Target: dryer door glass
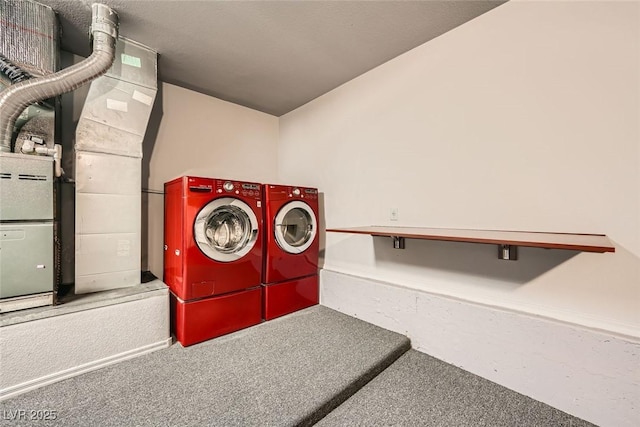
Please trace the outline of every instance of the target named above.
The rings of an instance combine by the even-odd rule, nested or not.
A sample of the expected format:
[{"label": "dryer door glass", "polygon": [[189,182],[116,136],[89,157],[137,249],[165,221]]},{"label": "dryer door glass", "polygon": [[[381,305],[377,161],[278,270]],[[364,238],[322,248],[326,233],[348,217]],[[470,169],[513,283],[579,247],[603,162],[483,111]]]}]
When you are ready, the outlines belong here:
[{"label": "dryer door glass", "polygon": [[239,259],[245,255],[252,249],[256,242],[258,234],[258,224],[256,215],[244,201],[230,197],[226,197],[209,202],[197,215],[194,225],[194,235],[197,246],[206,256],[217,261],[229,262]]},{"label": "dryer door glass", "polygon": [[304,252],[313,242],[317,233],[316,218],[314,212],[306,203],[299,201],[294,201],[285,205],[277,214],[275,220],[275,238],[280,247],[287,252],[296,254]]}]

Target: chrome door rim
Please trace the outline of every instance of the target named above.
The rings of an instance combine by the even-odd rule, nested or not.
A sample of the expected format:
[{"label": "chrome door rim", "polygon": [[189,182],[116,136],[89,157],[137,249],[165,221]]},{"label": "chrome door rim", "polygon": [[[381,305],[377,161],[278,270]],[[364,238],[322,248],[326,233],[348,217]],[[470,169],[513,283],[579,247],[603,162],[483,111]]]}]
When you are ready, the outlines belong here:
[{"label": "chrome door rim", "polygon": [[[258,237],[258,221],[256,215],[248,204],[239,199],[232,197],[223,197],[210,202],[199,211],[193,226],[194,238],[199,249],[208,257],[214,260],[222,262],[233,262],[247,255],[255,245]],[[217,210],[225,206],[229,206],[241,209],[248,217],[250,224],[249,238],[241,248],[235,251],[227,253],[219,251],[212,247],[206,236],[206,224],[210,216]]]},{"label": "chrome door rim", "polygon": [[[293,254],[298,254],[304,252],[309,248],[316,238],[317,232],[317,222],[315,214],[309,205],[301,201],[291,201],[282,207],[278,212],[274,219],[274,234],[276,241],[281,248],[287,252]],[[287,213],[296,208],[301,209],[308,214],[311,220],[311,233],[309,238],[303,245],[297,246],[293,246],[286,241],[284,234],[282,231],[282,223]]]}]

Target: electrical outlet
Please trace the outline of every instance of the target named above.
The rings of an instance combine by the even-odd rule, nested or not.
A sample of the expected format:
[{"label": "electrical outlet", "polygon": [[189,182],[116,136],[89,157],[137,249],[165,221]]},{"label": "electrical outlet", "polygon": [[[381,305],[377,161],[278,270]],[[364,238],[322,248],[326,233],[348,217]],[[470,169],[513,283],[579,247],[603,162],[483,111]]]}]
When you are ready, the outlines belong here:
[{"label": "electrical outlet", "polygon": [[390,220],[393,221],[398,221],[398,215],[399,217],[398,208],[391,208],[390,211]]}]

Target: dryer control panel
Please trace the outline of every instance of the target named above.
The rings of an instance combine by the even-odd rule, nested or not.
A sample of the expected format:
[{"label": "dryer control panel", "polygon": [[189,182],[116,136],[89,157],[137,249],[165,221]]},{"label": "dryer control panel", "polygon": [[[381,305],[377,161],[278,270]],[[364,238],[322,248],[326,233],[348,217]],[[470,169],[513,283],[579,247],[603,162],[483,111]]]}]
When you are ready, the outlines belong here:
[{"label": "dryer control panel", "polygon": [[317,200],[318,198],[318,189],[314,188],[289,186],[271,185],[265,185],[265,191],[269,193],[269,199],[274,200],[300,199]]}]

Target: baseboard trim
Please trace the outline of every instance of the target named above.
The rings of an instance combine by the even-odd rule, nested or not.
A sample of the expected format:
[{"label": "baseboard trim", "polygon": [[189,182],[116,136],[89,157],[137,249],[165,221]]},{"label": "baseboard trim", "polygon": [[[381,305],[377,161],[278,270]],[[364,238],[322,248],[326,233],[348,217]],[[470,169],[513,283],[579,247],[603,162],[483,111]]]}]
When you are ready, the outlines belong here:
[{"label": "baseboard trim", "polygon": [[169,347],[172,343],[172,337],[141,347],[114,355],[77,366],[19,384],[0,390],[0,401],[8,399],[35,389],[61,381],[78,375],[96,370],[158,350]]}]

